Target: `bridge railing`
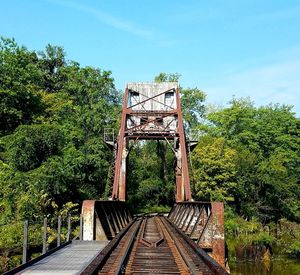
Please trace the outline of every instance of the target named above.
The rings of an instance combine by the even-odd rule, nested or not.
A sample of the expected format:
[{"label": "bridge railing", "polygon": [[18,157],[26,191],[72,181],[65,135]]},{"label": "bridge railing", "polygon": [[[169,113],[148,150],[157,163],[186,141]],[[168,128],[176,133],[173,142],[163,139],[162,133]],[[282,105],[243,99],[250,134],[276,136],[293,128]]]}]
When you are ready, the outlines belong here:
[{"label": "bridge railing", "polygon": [[[78,216],[68,216],[64,217],[60,216],[50,217],[41,220],[27,220],[23,221],[21,220],[9,222],[5,224],[0,225],[0,234],[6,238],[6,242],[1,242],[0,253],[0,259],[2,264],[0,268],[1,273],[20,264],[20,257],[22,260],[22,264],[26,264],[29,261],[45,254],[54,249],[65,245],[75,238],[82,239],[82,219]],[[9,241],[8,235],[11,234],[13,239]]]},{"label": "bridge railing", "polygon": [[126,203],[121,201],[105,201],[85,200],[82,207],[83,233],[83,240],[89,241],[94,240],[109,240],[113,239],[116,235],[130,223],[133,218],[128,207]]},{"label": "bridge railing", "polygon": [[219,263],[225,268],[225,252],[224,229],[224,206],[222,202],[206,202],[194,201],[192,202],[180,202],[176,203],[170,212],[168,218],[177,228],[188,236],[197,243],[197,245],[203,249]]}]

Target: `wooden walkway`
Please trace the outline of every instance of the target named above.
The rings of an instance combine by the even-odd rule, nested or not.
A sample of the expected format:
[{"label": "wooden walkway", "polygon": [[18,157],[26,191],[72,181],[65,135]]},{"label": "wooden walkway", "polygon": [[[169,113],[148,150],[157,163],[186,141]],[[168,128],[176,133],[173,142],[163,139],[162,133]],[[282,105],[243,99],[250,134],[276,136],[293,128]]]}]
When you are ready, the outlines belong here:
[{"label": "wooden walkway", "polygon": [[110,241],[73,241],[72,243],[55,252],[49,256],[34,264],[16,274],[66,274],[80,274],[90,263],[94,258]]}]

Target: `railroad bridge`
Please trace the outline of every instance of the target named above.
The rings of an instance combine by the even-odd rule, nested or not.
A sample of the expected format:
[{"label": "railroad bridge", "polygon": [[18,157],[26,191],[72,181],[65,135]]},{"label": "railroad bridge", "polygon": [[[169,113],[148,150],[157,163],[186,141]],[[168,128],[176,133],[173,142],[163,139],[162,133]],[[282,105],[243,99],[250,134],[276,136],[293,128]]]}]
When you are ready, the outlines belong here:
[{"label": "railroad bridge", "polygon": [[[111,199],[107,201],[99,200],[89,200],[83,201],[80,222],[80,232],[77,240],[70,240],[54,249],[47,252],[43,250],[43,255],[27,262],[26,251],[26,241],[23,248],[23,264],[6,274],[155,274],[228,274],[225,267],[224,214],[224,207],[222,202],[201,202],[192,200],[188,168],[188,144],[185,138],[180,101],[179,87],[177,82],[164,82],[162,83],[128,83],[125,91],[120,131],[116,140],[108,135],[106,141],[114,153],[114,159],[111,166],[114,172],[111,182]],[[176,203],[168,214],[162,214],[132,215],[126,204],[126,177],[127,159],[130,143],[141,140],[152,140],[165,140],[174,152],[176,160],[174,187],[176,191]]]}]

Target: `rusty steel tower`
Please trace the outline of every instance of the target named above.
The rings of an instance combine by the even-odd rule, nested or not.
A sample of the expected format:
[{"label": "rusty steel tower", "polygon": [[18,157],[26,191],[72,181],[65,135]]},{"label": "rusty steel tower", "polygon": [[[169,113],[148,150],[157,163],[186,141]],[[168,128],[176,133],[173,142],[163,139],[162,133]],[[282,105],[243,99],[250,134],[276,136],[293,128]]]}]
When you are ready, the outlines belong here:
[{"label": "rusty steel tower", "polygon": [[177,82],[164,82],[160,83],[128,83],[125,91],[120,131],[118,136],[116,160],[115,161],[115,170],[112,194],[112,200],[126,201],[126,163],[129,150],[128,148],[130,140],[166,140],[167,142],[174,141],[174,151],[177,162],[175,170],[176,178],[176,201],[178,202],[191,200],[190,180],[189,179],[186,144],[182,116],[180,101],[179,87]]}]

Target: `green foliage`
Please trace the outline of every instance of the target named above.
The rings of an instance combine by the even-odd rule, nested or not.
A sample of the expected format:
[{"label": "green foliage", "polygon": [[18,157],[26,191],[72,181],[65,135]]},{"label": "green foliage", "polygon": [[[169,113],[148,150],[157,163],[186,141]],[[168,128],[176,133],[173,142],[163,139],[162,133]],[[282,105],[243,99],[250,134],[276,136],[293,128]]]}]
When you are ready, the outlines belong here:
[{"label": "green foliage", "polygon": [[[245,217],[250,218],[254,216],[258,217],[263,222],[275,221],[283,217],[286,217],[292,220],[299,221],[300,209],[299,185],[300,143],[299,137],[300,131],[300,121],[292,112],[289,106],[272,105],[256,108],[249,99],[233,99],[230,103],[229,107],[210,113],[207,118],[210,123],[201,128],[206,132],[204,139],[212,140],[215,138],[223,138],[227,147],[234,151],[234,156],[227,162],[235,166],[234,177],[234,182],[236,182],[236,188],[231,194],[234,198],[234,206],[237,212]],[[210,147],[211,151],[205,153],[209,156],[215,151]],[[205,159],[205,157],[202,153],[201,157]],[[210,162],[215,165],[215,157],[214,162]],[[222,171],[218,175],[222,176]],[[222,186],[219,182],[218,186]]]},{"label": "green foliage", "polygon": [[0,256],[0,268],[1,272],[4,272],[9,270],[17,266],[21,265],[22,261],[22,257],[20,256],[10,256],[9,258],[8,254],[4,254]]},{"label": "green foliage", "polygon": [[147,204],[142,207],[144,208],[139,209],[138,212],[141,213],[145,214],[146,213],[169,213],[171,209],[171,207],[170,206],[160,205],[149,205]]},{"label": "green foliage", "polygon": [[129,203],[135,212],[140,212],[144,209],[147,213],[152,209],[153,211],[157,207],[163,207],[172,205],[174,201],[174,178],[175,178],[173,165],[174,161],[174,154],[167,143],[159,141],[150,141],[146,143],[136,144],[134,148],[132,148],[129,155],[127,184],[128,198]]},{"label": "green foliage", "polygon": [[[300,130],[299,120],[291,110],[290,106],[270,105],[257,108],[249,99],[233,99],[230,103],[229,107],[211,112],[207,117],[208,123],[199,127],[205,132],[200,141],[203,148],[195,150],[194,155],[193,168],[201,171],[200,175],[206,175],[200,168],[205,159],[212,159],[207,168],[202,170],[208,171],[215,166],[218,158],[214,148],[205,151],[206,147],[204,140],[210,140],[223,139],[226,147],[234,151],[234,157],[228,160],[228,165],[232,164],[235,186],[230,193],[234,199],[227,208],[232,209],[226,214],[225,225],[226,237],[230,255],[234,258],[236,248],[242,245],[265,245],[273,248],[274,254],[297,255],[297,243],[300,238],[298,225],[281,219],[286,218],[299,222],[300,207],[299,186],[300,142],[299,138]],[[201,182],[195,185],[207,184],[206,178],[202,177]],[[220,177],[227,169],[221,169],[216,174]],[[224,192],[228,191],[220,183],[217,184]],[[267,224],[264,228],[263,224]]]},{"label": "green foliage", "polygon": [[37,55],[33,52],[28,51],[25,47],[19,47],[14,40],[1,38],[0,43],[0,136],[11,133],[18,125],[32,122],[35,116],[39,115],[43,110],[43,104],[40,96],[36,93],[39,88],[39,79],[41,75],[38,66],[38,60]]},{"label": "green foliage", "polygon": [[172,73],[168,74],[168,73],[161,72],[159,75],[155,76],[154,81],[158,83],[165,82],[177,82],[179,79],[181,75],[178,73]]},{"label": "green foliage", "polygon": [[204,137],[199,142],[192,155],[194,181],[196,182],[195,189],[197,199],[202,200],[227,201],[234,201],[234,195],[237,184],[235,176],[237,172],[236,163],[236,151],[226,145],[224,138],[210,138]]},{"label": "green foliage", "polygon": [[[65,204],[76,205],[86,198],[98,198],[102,196],[105,188],[108,169],[112,158],[112,154],[105,144],[102,137],[105,127],[118,128],[120,104],[120,93],[115,89],[111,72],[89,67],[82,67],[76,62],[68,61],[62,47],[47,45],[45,51],[36,53],[18,45],[14,40],[2,38],[0,44],[0,127],[0,221],[5,222],[14,219],[41,219],[47,214],[55,214],[60,209],[66,209]],[[65,215],[72,210],[67,207]]]},{"label": "green foliage", "polygon": [[13,165],[17,170],[25,172],[33,169],[39,166],[51,156],[57,155],[61,155],[61,150],[63,146],[64,141],[64,137],[60,128],[58,125],[52,125],[42,124],[40,125],[23,125],[18,127],[13,134],[5,137],[6,148],[7,156],[7,161]]},{"label": "green foliage", "polygon": [[[41,220],[47,215],[61,215],[65,217],[77,209],[83,199],[97,199],[109,195],[107,180],[113,154],[103,140],[104,128],[113,128],[118,132],[121,109],[121,93],[115,89],[111,72],[91,67],[82,67],[76,62],[67,60],[63,47],[47,45],[45,50],[37,53],[18,45],[14,40],[2,38],[0,42],[0,224],[11,224],[0,228],[0,247],[7,248],[20,243],[19,226],[15,222],[25,219]],[[198,144],[191,156],[195,186],[194,199],[224,201],[226,205],[226,234],[234,242],[272,245],[276,236],[276,245],[284,247],[283,251],[295,255],[299,252],[300,229],[294,224],[281,219],[285,218],[300,222],[300,121],[292,111],[291,106],[272,105],[257,107],[248,99],[233,99],[227,108],[208,109],[204,104],[205,94],[197,88],[181,88],[181,100],[185,131],[199,130],[202,134]],[[152,141],[133,144],[129,155],[127,184],[128,200],[134,211],[166,211],[174,201],[174,153],[167,143]],[[155,82],[177,81],[181,75],[161,73],[155,78]],[[7,254],[0,259],[0,265],[6,267],[20,260],[15,258],[9,261]],[[264,230],[263,224],[268,224],[272,232],[272,225],[278,231],[277,236]],[[32,236],[40,236],[41,227],[33,227]],[[49,230],[50,242],[55,242],[55,230]],[[286,230],[278,230],[278,223]]]},{"label": "green foliage", "polygon": [[204,100],[205,102],[206,97],[205,93],[196,87],[194,88],[186,88],[185,90],[183,87],[180,91],[181,95],[181,105],[182,113],[187,130],[192,130],[196,128],[204,117],[205,109]]},{"label": "green foliage", "polygon": [[292,244],[290,246],[288,250],[288,253],[292,256],[298,258],[299,258],[300,254],[300,241],[297,241]]},{"label": "green foliage", "polygon": [[295,258],[299,257],[300,231],[300,226],[299,224],[282,219],[276,223],[271,223],[264,225],[256,218],[252,219],[248,221],[233,213],[231,209],[227,208],[226,211],[225,228],[226,242],[228,245],[229,253],[232,259],[236,256],[236,249],[240,250],[248,245],[261,246],[263,245],[271,249],[275,256],[282,256]]},{"label": "green foliage", "polygon": [[3,224],[0,228],[1,235],[0,233],[0,239],[1,249],[11,249],[15,248],[22,247],[23,239],[23,221],[18,221],[10,224],[4,225]]},{"label": "green foliage", "polygon": [[[0,247],[5,251],[21,246],[24,219],[38,222],[30,226],[29,237],[31,244],[40,245],[42,238],[42,219],[47,216],[51,225],[55,224],[57,215],[61,215],[64,219],[69,215],[78,211],[81,201],[87,198],[96,199],[102,196],[105,188],[108,169],[111,161],[112,155],[102,139],[103,132],[105,127],[118,129],[120,103],[120,93],[115,89],[111,72],[89,67],[81,67],[77,62],[67,61],[63,48],[57,46],[47,45],[45,51],[37,53],[18,46],[14,40],[6,39],[1,39],[0,45],[0,223],[6,224],[0,228]],[[20,263],[20,257],[8,252],[0,257],[0,265],[2,272]],[[56,240],[56,229],[48,228],[48,245],[52,247]],[[66,229],[62,228],[62,240],[66,235]]]},{"label": "green foliage", "polygon": [[48,44],[46,47],[44,52],[39,52],[39,58],[38,65],[42,73],[42,79],[41,84],[44,90],[48,92],[55,92],[61,90],[63,87],[63,83],[66,79],[61,72],[66,64],[65,53],[62,47],[54,46]]},{"label": "green foliage", "polygon": [[[62,225],[61,232],[61,241],[65,242],[67,235],[67,220],[70,215],[71,217],[71,225],[72,229],[71,238],[77,236],[79,231],[77,224],[79,224],[78,205],[71,202],[66,203],[60,207],[46,195],[41,195],[40,207],[47,205],[53,209],[53,216],[46,212],[44,216],[37,216],[38,212],[36,207],[32,206],[35,215],[30,215],[28,208],[25,214],[21,219],[16,219],[15,215],[11,221],[7,221],[0,225],[0,245],[1,249],[0,258],[0,272],[3,272],[15,267],[21,263],[22,258],[23,232],[24,220],[29,217],[28,230],[28,247],[29,251],[41,251],[43,237],[44,227],[43,223],[44,217],[47,217],[47,236],[48,234],[47,242],[48,250],[56,246],[57,236],[57,220],[58,216],[61,216]],[[29,193],[28,195],[28,201],[24,202],[24,197],[21,198],[19,205],[26,205],[31,200],[35,201]],[[35,253],[31,256],[34,257],[40,256],[41,253]]]},{"label": "green foliage", "polygon": [[283,254],[281,253],[287,254],[290,256],[294,257],[297,249],[297,245],[300,241],[300,225],[282,218],[281,220],[279,220],[276,226],[276,230],[274,230],[277,240],[275,250],[278,254]]},{"label": "green foliage", "polygon": [[256,235],[253,239],[252,243],[258,245],[265,245],[272,246],[272,243],[273,245],[275,241],[275,237],[266,232],[260,232],[260,233]]}]

